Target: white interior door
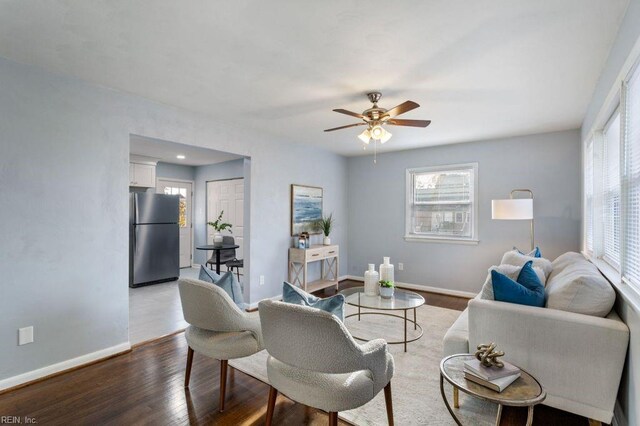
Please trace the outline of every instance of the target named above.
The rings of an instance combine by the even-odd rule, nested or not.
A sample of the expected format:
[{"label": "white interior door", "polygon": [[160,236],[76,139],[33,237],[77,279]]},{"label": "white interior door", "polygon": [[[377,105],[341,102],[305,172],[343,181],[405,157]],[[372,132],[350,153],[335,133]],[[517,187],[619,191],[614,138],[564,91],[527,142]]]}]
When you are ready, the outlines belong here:
[{"label": "white interior door", "polygon": [[[211,222],[216,220],[221,211],[224,211],[223,218],[224,221],[232,224],[231,233],[225,230],[224,235],[231,235],[235,238],[235,242],[239,247],[236,252],[237,259],[244,259],[243,242],[244,197],[244,178],[238,179],[207,182],[207,222]],[[215,232],[211,226],[207,226],[207,244],[213,244],[213,236]]]},{"label": "white interior door", "polygon": [[180,235],[179,239],[180,251],[180,268],[191,267],[192,253],[192,198],[193,194],[192,189],[192,183],[166,180],[160,179],[157,185],[157,192],[163,194],[180,196],[179,215]]}]

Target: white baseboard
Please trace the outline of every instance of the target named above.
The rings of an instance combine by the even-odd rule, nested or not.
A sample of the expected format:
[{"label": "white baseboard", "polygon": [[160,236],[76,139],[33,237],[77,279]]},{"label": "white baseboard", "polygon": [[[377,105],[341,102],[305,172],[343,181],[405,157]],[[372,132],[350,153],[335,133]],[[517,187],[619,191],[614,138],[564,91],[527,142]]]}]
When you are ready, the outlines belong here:
[{"label": "white baseboard", "polygon": [[628,426],[628,422],[620,404],[618,400],[617,399],[614,408],[614,413],[611,425],[614,426]]},{"label": "white baseboard", "polygon": [[[473,298],[478,294],[475,293],[457,290],[453,290],[419,284],[407,283],[395,281],[395,285],[400,288],[404,288],[412,290],[423,291],[446,295],[468,298]],[[347,279],[358,281],[364,281],[364,277],[358,276],[347,275],[346,278]]]},{"label": "white baseboard", "polygon": [[129,341],[115,346],[110,347],[51,365],[15,376],[0,380],[0,391],[24,384],[44,377],[80,366],[112,356],[130,350],[131,348]]}]

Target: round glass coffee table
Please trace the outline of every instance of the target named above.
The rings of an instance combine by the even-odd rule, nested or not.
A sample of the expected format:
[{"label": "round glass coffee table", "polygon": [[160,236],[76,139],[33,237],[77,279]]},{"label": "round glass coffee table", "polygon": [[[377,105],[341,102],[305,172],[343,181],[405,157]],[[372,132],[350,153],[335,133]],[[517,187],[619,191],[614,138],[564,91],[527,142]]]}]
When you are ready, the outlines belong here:
[{"label": "round glass coffee table", "polygon": [[[396,317],[404,320],[404,339],[400,341],[389,341],[388,344],[403,344],[405,353],[407,350],[407,344],[421,338],[423,334],[422,328],[417,322],[416,309],[425,304],[425,299],[417,293],[411,291],[395,289],[393,297],[388,299],[380,296],[369,296],[364,293],[364,286],[346,289],[339,292],[344,295],[346,303],[358,307],[358,312],[353,314],[347,315],[345,319],[351,317],[357,316],[359,321],[363,315],[382,315]],[[407,338],[407,329],[408,323],[414,324],[414,330],[419,330],[419,335],[410,339]],[[361,312],[361,308],[370,309],[376,311],[403,311],[403,315],[389,312]],[[408,311],[413,309],[413,320],[408,318]],[[357,340],[365,341],[369,339],[353,336]]]},{"label": "round glass coffee table", "polygon": [[544,401],[546,397],[546,392],[540,384],[532,375],[521,369],[521,376],[500,393],[468,380],[464,376],[464,362],[476,358],[470,354],[456,354],[444,358],[440,364],[440,386],[441,394],[447,409],[458,426],[462,425],[449,403],[445,394],[443,383],[446,379],[453,387],[453,394],[454,408],[459,408],[459,391],[483,400],[498,404],[498,411],[495,425],[500,425],[503,406],[522,407],[528,407],[526,426],[531,426],[533,419],[534,406]]}]

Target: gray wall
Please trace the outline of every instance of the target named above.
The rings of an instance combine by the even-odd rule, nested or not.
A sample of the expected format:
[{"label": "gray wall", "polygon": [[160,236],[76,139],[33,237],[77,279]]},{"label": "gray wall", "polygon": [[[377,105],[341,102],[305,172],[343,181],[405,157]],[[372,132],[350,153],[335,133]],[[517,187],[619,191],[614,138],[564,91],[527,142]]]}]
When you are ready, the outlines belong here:
[{"label": "gray wall", "polygon": [[[640,0],[631,0],[595,90],[582,125],[582,139],[585,140],[594,125],[598,113],[603,106],[606,98],[612,87],[620,85],[616,80],[624,64],[640,36]],[[618,420],[629,425],[640,425],[640,363],[640,313],[638,309],[640,305],[640,297],[635,298],[635,307],[620,294],[617,303],[617,311],[630,329],[630,343],[625,371],[622,378],[618,399],[624,418]]]},{"label": "gray wall", "polygon": [[160,162],[158,162],[156,169],[156,177],[159,179],[165,178],[166,179],[172,179],[192,181],[195,179],[195,167],[175,164]]},{"label": "gray wall", "polygon": [[[250,219],[252,227],[250,246],[251,265],[250,302],[279,294],[287,272],[287,251],[291,242],[289,234],[289,184],[296,183],[324,186],[325,205],[341,218],[347,218],[346,160],[338,155],[303,145],[286,143],[275,137],[252,131],[239,124],[216,122],[207,116],[156,103],[143,98],[91,85],[74,78],[57,75],[0,58],[0,181],[4,208],[0,210],[1,253],[0,258],[0,313],[0,380],[127,342],[128,338],[128,170],[130,133],[228,152],[251,158]],[[35,325],[35,344],[17,347],[17,328]],[[342,265],[347,265],[346,228],[337,227],[333,239],[343,246]],[[265,275],[265,285],[259,286],[258,275]]]},{"label": "gray wall", "polygon": [[[490,265],[498,264],[503,253],[514,245],[526,249],[529,245],[529,223],[525,221],[499,221],[491,219],[491,199],[507,198],[513,188],[530,188],[535,194],[534,212],[536,223],[536,241],[545,256],[551,259],[568,250],[577,251],[579,247],[580,199],[580,148],[578,130],[403,151],[379,155],[375,165],[371,156],[348,159],[349,211],[349,274],[362,276],[368,263],[382,264],[382,256],[391,256],[392,263],[404,262],[404,271],[396,271],[396,281],[469,292],[479,292]],[[479,245],[424,242],[407,242],[403,239],[405,228],[405,174],[407,168],[464,163],[479,162]]]},{"label": "gray wall", "polygon": [[[244,159],[235,160],[204,166],[197,167],[195,170],[195,178],[196,182],[195,186],[194,203],[194,246],[207,245],[206,236],[207,231],[206,218],[206,182],[210,181],[240,178],[244,177]],[[206,254],[208,253],[194,249],[194,263],[204,265],[207,259]]]}]

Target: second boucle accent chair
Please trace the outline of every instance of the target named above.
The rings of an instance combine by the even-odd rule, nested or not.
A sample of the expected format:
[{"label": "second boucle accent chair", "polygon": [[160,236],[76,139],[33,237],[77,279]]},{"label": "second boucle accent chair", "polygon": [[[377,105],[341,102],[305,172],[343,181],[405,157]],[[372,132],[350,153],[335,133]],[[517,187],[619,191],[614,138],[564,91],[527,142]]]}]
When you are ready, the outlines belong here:
[{"label": "second boucle accent chair", "polygon": [[381,338],[358,345],[343,324],[334,315],[318,309],[276,301],[265,300],[259,303],[259,309],[265,346],[269,354],[267,362],[267,375],[271,385],[266,423],[271,424],[278,392],[297,402],[329,412],[329,425],[337,425],[338,412],[357,408],[369,402],[384,388],[388,422],[393,426],[393,414],[390,382],[394,371],[394,359],[387,349],[387,342]]},{"label": "second boucle accent chair", "polygon": [[264,349],[262,338],[260,320],[257,314],[251,314],[241,311],[225,291],[213,284],[198,280],[188,279],[180,279],[178,283],[184,318],[190,324],[184,333],[189,347],[188,352],[185,379],[185,388],[189,385],[190,375],[194,352],[198,352],[211,358],[220,360],[220,390],[219,411],[224,411],[225,394],[228,360],[252,355]]}]

